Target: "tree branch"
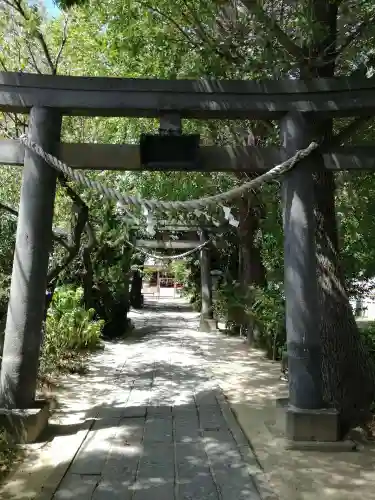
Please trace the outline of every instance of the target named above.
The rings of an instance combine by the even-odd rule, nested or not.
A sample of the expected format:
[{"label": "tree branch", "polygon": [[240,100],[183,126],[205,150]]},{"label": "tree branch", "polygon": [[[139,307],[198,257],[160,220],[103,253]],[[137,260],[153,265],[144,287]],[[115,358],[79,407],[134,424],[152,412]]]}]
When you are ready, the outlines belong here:
[{"label": "tree branch", "polygon": [[[57,66],[53,63],[52,58],[45,39],[38,27],[34,32],[34,37],[38,40],[40,44],[48,65],[50,69],[52,75],[56,75],[57,71]],[[11,2],[7,0],[3,0],[8,6],[16,10],[22,17],[26,22],[30,21],[30,17],[27,13],[22,4],[22,0],[14,0]],[[31,52],[30,47],[28,43],[26,43],[33,61],[35,68],[39,72],[41,73],[36,63],[34,55]],[[65,46],[66,39],[64,43]]]},{"label": "tree branch", "polygon": [[[204,27],[198,16],[190,6],[186,0],[182,0],[183,3],[189,14],[192,18],[198,33],[198,35],[202,42],[207,44],[214,53],[232,63],[237,61],[244,58],[240,55],[234,56],[228,50],[224,51],[217,45],[217,40],[208,33],[207,32]],[[181,12],[183,18],[189,21],[189,16]]]},{"label": "tree branch", "polygon": [[78,213],[75,226],[72,233],[72,243],[69,245],[68,254],[62,263],[57,265],[49,271],[47,279],[50,285],[59,275],[74,259],[78,255],[80,248],[81,243],[81,239],[85,226],[87,222],[88,213],[86,212],[80,207]]},{"label": "tree branch", "polygon": [[39,67],[37,63],[36,59],[32,50],[30,44],[28,40],[26,40],[26,46],[28,51],[31,58],[32,64],[36,72],[41,75],[43,74],[42,70]]},{"label": "tree branch", "polygon": [[0,57],[0,65],[5,73],[7,70],[7,68],[4,61],[2,57]]},{"label": "tree branch", "polygon": [[[69,246],[68,244],[65,240],[67,236],[67,234],[62,231],[57,229],[53,229],[53,239],[60,244],[66,249],[69,250]],[[10,214],[11,215],[17,218],[18,216],[18,211],[14,208],[7,204],[2,202],[0,202],[0,209],[4,210]]]},{"label": "tree branch", "polygon": [[354,42],[363,35],[365,30],[373,23],[375,22],[375,14],[373,14],[373,15],[364,20],[357,25],[357,27],[346,39],[338,48],[336,52],[336,59],[340,56],[345,49],[346,49]]},{"label": "tree branch", "polygon": [[61,42],[60,47],[57,54],[54,65],[57,74],[57,72],[58,67],[62,54],[62,53],[67,41],[67,35],[68,21],[68,17],[65,17],[62,38]]},{"label": "tree branch", "polygon": [[345,127],[341,130],[333,137],[329,143],[330,146],[340,146],[343,142],[349,138],[361,128],[361,127],[374,117],[372,116],[365,116],[363,117],[359,117],[354,119]]},{"label": "tree branch", "polygon": [[152,12],[159,15],[160,16],[165,19],[173,25],[194,48],[198,48],[199,44],[194,41],[183,29],[173,18],[164,12],[146,2],[142,2],[144,6]]},{"label": "tree branch", "polygon": [[[230,62],[233,63],[243,58],[239,55],[233,55],[228,51],[224,51],[216,45],[216,40],[208,35],[199,19],[196,15],[190,8],[186,2],[184,1],[186,7],[193,19],[200,41],[207,44],[213,52]],[[191,45],[196,49],[200,49],[200,44],[187,34],[181,25],[174,20],[173,17],[166,13],[151,5],[147,2],[143,2],[143,4],[146,8],[162,17],[174,26],[177,30],[187,41]],[[186,21],[190,21],[188,15],[181,13],[181,14]]]},{"label": "tree branch", "polygon": [[[83,231],[85,231],[88,237],[88,243],[85,248],[86,252],[90,252],[95,245],[96,241],[94,230],[88,219],[88,208],[86,204],[76,192],[67,184],[65,179],[62,177],[58,179],[71,198],[75,207],[77,208],[77,216],[75,225],[71,235],[56,229],[53,230],[53,239],[60,244],[67,250],[68,254],[62,263],[57,265],[49,272],[47,276],[49,287],[58,276],[74,259],[79,253]],[[18,217],[18,211],[9,205],[5,203],[0,202],[0,208],[6,211],[14,217]]]},{"label": "tree branch", "polygon": [[10,1],[6,0],[2,0],[4,4],[5,4],[14,9],[16,9],[15,5]]},{"label": "tree branch", "polygon": [[0,209],[7,211],[7,212],[16,217],[18,217],[18,211],[9,205],[4,203],[0,202]]},{"label": "tree branch", "polygon": [[83,280],[84,288],[84,296],[85,306],[87,309],[93,306],[92,294],[93,284],[93,266],[91,256],[91,252],[96,245],[96,240],[94,231],[92,226],[90,222],[87,222],[86,227],[86,231],[88,238],[88,242],[83,249],[82,257],[85,273]]},{"label": "tree branch", "polygon": [[[67,193],[73,202],[73,208],[76,208],[77,215],[75,225],[71,233],[68,249],[68,254],[62,263],[55,266],[48,274],[48,283],[51,284],[59,275],[74,259],[78,254],[80,249],[82,236],[88,221],[88,208],[86,204],[78,194],[67,184],[66,180],[63,176],[59,176],[60,183]],[[92,229],[90,225],[90,232]]]},{"label": "tree branch", "polygon": [[307,57],[303,48],[299,46],[291,39],[287,33],[283,31],[276,21],[267,15],[263,8],[259,5],[257,0],[240,0],[249,13],[256,17],[256,18],[268,31],[272,32],[281,46],[300,63],[304,62]]},{"label": "tree branch", "polygon": [[92,225],[90,221],[87,221],[85,230],[88,237],[88,242],[85,248],[91,251],[96,245],[97,243],[96,239],[95,232]]}]

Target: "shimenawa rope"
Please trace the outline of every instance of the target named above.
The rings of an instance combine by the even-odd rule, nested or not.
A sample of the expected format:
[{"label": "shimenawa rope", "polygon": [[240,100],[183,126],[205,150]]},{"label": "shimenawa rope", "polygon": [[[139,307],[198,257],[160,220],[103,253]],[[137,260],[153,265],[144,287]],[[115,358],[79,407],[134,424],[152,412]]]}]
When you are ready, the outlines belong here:
[{"label": "shimenawa rope", "polygon": [[[19,139],[21,143],[44,159],[46,163],[72,180],[86,187],[96,190],[109,200],[114,200],[123,205],[131,205],[139,207],[144,207],[148,210],[159,208],[164,211],[180,209],[184,209],[197,210],[203,207],[220,204],[225,201],[229,201],[241,195],[245,192],[256,188],[293,168],[297,163],[306,157],[318,148],[319,144],[315,142],[311,142],[307,148],[297,151],[295,155],[261,175],[252,180],[225,192],[199,199],[183,201],[167,201],[144,199],[134,195],[123,194],[116,190],[97,181],[89,179],[85,175],[78,171],[73,169],[59,159],[44,151],[42,147],[37,144],[25,135],[21,135]],[[211,239],[193,249],[178,255],[170,256],[162,256],[150,253],[135,247],[132,243],[127,242],[132,246],[145,255],[160,260],[175,260],[183,258],[201,249],[211,241]]]},{"label": "shimenawa rope", "polygon": [[297,151],[294,156],[288,159],[252,180],[225,192],[199,199],[183,201],[166,201],[147,199],[143,199],[137,196],[123,194],[116,190],[97,181],[89,179],[85,175],[78,171],[73,169],[54,156],[44,151],[43,148],[31,140],[26,135],[22,135],[19,139],[24,145],[44,159],[48,164],[71,179],[86,187],[94,189],[101,193],[105,198],[117,201],[124,205],[131,205],[141,207],[145,207],[149,210],[159,208],[165,211],[171,210],[186,209],[194,210],[211,205],[216,205],[235,198],[247,191],[256,188],[291,169],[300,161],[305,158],[320,145],[313,141],[307,148]]}]

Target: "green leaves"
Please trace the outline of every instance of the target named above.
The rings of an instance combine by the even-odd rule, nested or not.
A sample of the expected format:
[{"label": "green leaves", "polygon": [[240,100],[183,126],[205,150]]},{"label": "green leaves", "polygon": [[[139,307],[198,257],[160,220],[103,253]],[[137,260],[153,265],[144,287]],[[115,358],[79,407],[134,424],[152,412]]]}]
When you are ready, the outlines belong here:
[{"label": "green leaves", "polygon": [[375,236],[375,184],[373,174],[363,172],[361,173],[348,173],[343,176],[343,180],[338,191],[336,199],[337,207],[337,212],[340,223],[340,228],[343,268],[349,284],[357,279],[362,279],[367,280],[375,275],[375,249],[373,243]]},{"label": "green leaves", "polygon": [[47,316],[43,341],[41,361],[41,369],[42,373],[57,369],[61,369],[65,366],[67,360],[72,361],[85,350],[92,350],[98,348],[101,342],[101,335],[104,324],[104,320],[94,320],[95,311],[93,309],[85,310],[82,304],[83,296],[83,289],[72,286],[63,286],[56,289]]},{"label": "green leaves", "polygon": [[[61,0],[57,3],[66,9],[68,17],[67,39],[64,43],[65,15],[52,20],[45,18],[41,10],[25,7],[26,17],[12,7],[4,9],[0,24],[1,59],[9,70],[50,71],[46,54],[42,49],[39,33],[44,37],[52,62],[62,53],[58,68],[59,74],[159,78],[198,78],[202,77],[255,79],[269,77],[284,77],[294,70],[299,59],[299,49],[326,32],[318,23],[312,21],[311,2],[303,1],[292,6],[287,2],[250,2],[247,9],[242,6],[248,2],[192,0],[158,1],[137,0],[124,2],[119,0]],[[374,272],[372,244],[373,238],[372,218],[373,176],[364,176],[362,180],[346,177],[344,184],[340,184],[337,195],[341,224],[345,269],[349,280],[358,275],[369,276]],[[194,198],[228,189],[241,180],[227,173],[210,174],[177,172],[172,173],[152,172],[92,172],[88,174],[118,189],[145,197],[176,200]],[[340,1],[338,28],[340,55],[339,72],[346,73],[374,52],[374,4],[369,0],[358,2]],[[137,143],[141,132],[156,130],[159,122],[150,119],[65,117],[63,124],[63,141],[74,142]],[[270,278],[279,282],[283,273],[283,255],[281,221],[278,203],[278,186],[262,187],[261,195],[267,217],[261,222],[261,234],[263,258]],[[257,123],[199,122],[184,120],[185,132],[200,132],[203,144],[232,144],[240,139],[235,127],[257,130]],[[124,224],[118,220],[114,221],[115,228],[102,229],[111,216],[103,212],[103,202],[94,191],[76,189],[90,207],[90,216],[100,237],[116,240],[124,229]],[[21,171],[2,169],[0,179],[0,197],[17,205]],[[55,207],[55,225],[66,228],[70,222],[70,204],[63,193],[58,190]],[[271,123],[265,133],[260,134],[261,144],[278,144],[277,127]],[[3,254],[10,255],[13,243],[8,227],[4,241],[10,242]],[[358,138],[374,136],[371,129]],[[16,128],[8,122],[7,127]]]}]

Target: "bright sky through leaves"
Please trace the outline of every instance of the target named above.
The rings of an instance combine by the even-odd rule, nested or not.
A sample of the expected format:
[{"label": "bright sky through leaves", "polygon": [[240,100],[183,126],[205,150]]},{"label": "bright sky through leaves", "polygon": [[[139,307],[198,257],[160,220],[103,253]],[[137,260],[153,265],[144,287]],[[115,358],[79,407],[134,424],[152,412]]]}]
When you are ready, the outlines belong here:
[{"label": "bright sky through leaves", "polygon": [[48,14],[51,16],[55,16],[59,14],[59,10],[58,8],[53,1],[54,0],[42,0],[43,5],[44,4]]}]

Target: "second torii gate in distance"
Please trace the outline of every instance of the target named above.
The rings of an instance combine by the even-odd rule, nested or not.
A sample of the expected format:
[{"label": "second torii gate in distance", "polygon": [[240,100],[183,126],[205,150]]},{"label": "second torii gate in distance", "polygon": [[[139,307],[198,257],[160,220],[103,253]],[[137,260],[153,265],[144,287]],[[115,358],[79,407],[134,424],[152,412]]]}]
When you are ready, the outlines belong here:
[{"label": "second torii gate in distance", "polygon": [[216,331],[217,327],[217,323],[214,317],[213,308],[211,266],[211,258],[209,244],[209,232],[214,232],[218,231],[218,227],[200,223],[196,225],[189,224],[183,225],[177,222],[174,225],[173,221],[168,221],[168,225],[164,224],[158,227],[158,231],[163,232],[186,232],[190,233],[194,231],[198,234],[199,239],[195,240],[170,240],[166,241],[160,240],[136,240],[136,246],[141,248],[150,249],[176,249],[183,250],[193,249],[201,245],[205,245],[199,251],[200,266],[201,272],[201,301],[200,330],[206,332]]}]

